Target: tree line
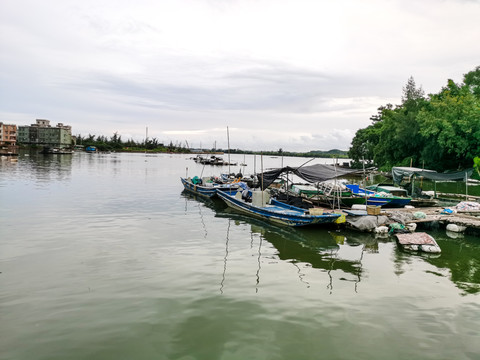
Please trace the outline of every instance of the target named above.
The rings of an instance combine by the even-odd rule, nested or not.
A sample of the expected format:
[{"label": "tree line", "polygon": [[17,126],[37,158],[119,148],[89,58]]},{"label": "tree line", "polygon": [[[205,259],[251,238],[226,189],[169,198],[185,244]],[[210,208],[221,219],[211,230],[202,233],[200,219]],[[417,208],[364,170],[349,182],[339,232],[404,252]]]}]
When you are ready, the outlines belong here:
[{"label": "tree line", "polygon": [[174,143],[171,141],[166,145],[162,143],[155,137],[145,139],[144,141],[138,142],[131,139],[123,141],[120,135],[116,132],[110,137],[99,135],[95,135],[89,134],[88,136],[76,135],[76,144],[84,147],[91,146],[95,146],[100,151],[112,151],[135,152],[141,152],[145,151],[154,152],[163,152],[186,153],[191,151],[181,143]]},{"label": "tree line", "polygon": [[[95,135],[89,134],[88,136],[76,135],[76,144],[83,147],[94,146],[100,151],[135,152],[141,152],[145,151],[152,152],[187,153],[193,152],[189,148],[187,143],[173,143],[173,141],[166,145],[160,142],[155,137],[146,139],[138,143],[132,139],[125,141],[122,140],[121,136],[116,132],[110,137],[99,135]],[[236,149],[213,149],[203,150],[209,152],[222,152],[227,153],[229,150],[231,154],[262,154],[268,156],[285,156],[308,157],[337,158],[347,158],[347,152],[335,149],[328,151],[322,151],[318,150],[307,152],[289,152],[285,151],[281,148],[276,151],[265,151],[261,152],[255,151]]]},{"label": "tree line", "polygon": [[400,105],[387,104],[378,108],[378,113],[370,117],[372,124],[357,131],[352,141],[348,154],[353,161],[354,166],[361,167],[363,162],[369,166],[375,166],[382,170],[389,170],[394,166],[411,166],[441,171],[471,168],[474,164],[474,158],[480,156],[480,65],[464,75],[462,83],[455,83],[451,78],[443,88],[437,93],[426,96],[422,88],[416,86],[414,79],[410,77],[404,87]]}]

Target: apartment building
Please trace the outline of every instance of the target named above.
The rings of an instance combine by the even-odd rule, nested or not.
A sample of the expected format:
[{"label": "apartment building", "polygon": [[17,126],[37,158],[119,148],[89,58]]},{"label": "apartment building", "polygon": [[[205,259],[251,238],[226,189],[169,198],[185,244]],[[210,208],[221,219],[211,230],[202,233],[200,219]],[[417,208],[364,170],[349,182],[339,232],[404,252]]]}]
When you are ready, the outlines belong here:
[{"label": "apartment building", "polygon": [[0,122],[0,146],[3,146],[16,145],[17,139],[17,126],[12,124],[5,124],[2,122]]},{"label": "apartment building", "polygon": [[74,145],[71,132],[71,126],[59,123],[55,126],[50,125],[50,120],[42,119],[36,119],[36,123],[29,126],[18,126],[18,143],[28,145],[37,145],[61,148],[66,148]]}]

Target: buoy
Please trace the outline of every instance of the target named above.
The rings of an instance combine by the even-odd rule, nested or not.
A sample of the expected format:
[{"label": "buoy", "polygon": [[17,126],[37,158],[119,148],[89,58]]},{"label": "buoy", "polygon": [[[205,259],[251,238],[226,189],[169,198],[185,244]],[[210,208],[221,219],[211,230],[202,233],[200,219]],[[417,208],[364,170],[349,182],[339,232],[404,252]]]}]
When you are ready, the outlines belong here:
[{"label": "buoy", "polygon": [[446,226],[446,230],[453,232],[460,233],[460,232],[464,232],[466,229],[466,227],[464,226],[451,223]]},{"label": "buoy", "polygon": [[389,229],[388,227],[384,226],[379,226],[374,229],[374,232],[378,234],[383,234],[388,233]]},{"label": "buoy", "polygon": [[417,224],[415,223],[409,223],[405,225],[407,226],[406,227],[409,231],[414,232],[416,230],[417,226]]}]

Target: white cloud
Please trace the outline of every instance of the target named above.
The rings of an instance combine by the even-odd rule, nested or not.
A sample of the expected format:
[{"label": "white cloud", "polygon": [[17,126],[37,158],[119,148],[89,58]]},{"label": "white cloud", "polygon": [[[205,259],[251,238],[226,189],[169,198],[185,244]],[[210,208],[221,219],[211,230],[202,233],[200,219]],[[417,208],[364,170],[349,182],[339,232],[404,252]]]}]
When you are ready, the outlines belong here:
[{"label": "white cloud", "polygon": [[225,127],[231,126],[235,148],[301,150],[338,148],[347,149],[356,130],[369,124],[369,119],[380,105],[400,103],[401,89],[411,75],[426,92],[436,92],[451,78],[461,82],[462,75],[479,65],[480,48],[475,46],[480,29],[480,4],[476,1],[455,0],[412,2],[397,0],[338,1],[288,0],[139,0],[135,2],[123,0],[44,0],[3,0],[0,5],[0,92],[0,121],[29,124],[40,118],[71,124],[75,133],[112,135],[116,130],[124,137],[143,138],[146,125],[152,137],[166,140],[226,145]]}]

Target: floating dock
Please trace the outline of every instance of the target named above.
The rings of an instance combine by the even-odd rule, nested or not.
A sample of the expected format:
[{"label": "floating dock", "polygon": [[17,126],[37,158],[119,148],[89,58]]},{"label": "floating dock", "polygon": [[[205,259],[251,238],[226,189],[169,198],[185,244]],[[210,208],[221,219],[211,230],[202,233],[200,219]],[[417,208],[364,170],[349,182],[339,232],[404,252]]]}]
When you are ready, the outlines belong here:
[{"label": "floating dock", "polygon": [[[409,213],[414,218],[407,222],[420,224],[423,223],[432,223],[436,222],[446,226],[449,224],[454,224],[460,227],[465,227],[467,232],[468,231],[480,233],[480,210],[464,211],[457,211],[456,213],[448,214],[442,213],[445,208],[434,207],[436,208],[425,208],[403,209],[388,209],[383,211],[382,213],[390,217],[396,212]],[[415,218],[415,213],[420,212],[425,214],[425,218]]]},{"label": "floating dock", "polygon": [[456,229],[452,231],[469,233],[475,235],[480,235],[480,210],[458,211],[451,213],[445,213],[445,208],[441,207],[431,207],[427,208],[402,208],[382,209],[379,215],[370,215],[364,210],[342,210],[346,217],[347,225],[354,229],[362,231],[372,231],[379,226],[388,226],[393,223],[398,223],[403,225],[412,224],[428,228],[432,226],[436,227],[440,226],[445,227],[447,230]]},{"label": "floating dock", "polygon": [[422,232],[418,232],[416,233],[408,233],[396,234],[397,239],[399,244],[406,250],[413,251],[420,251],[430,253],[440,253],[441,249],[440,248],[433,237],[426,233]]}]

